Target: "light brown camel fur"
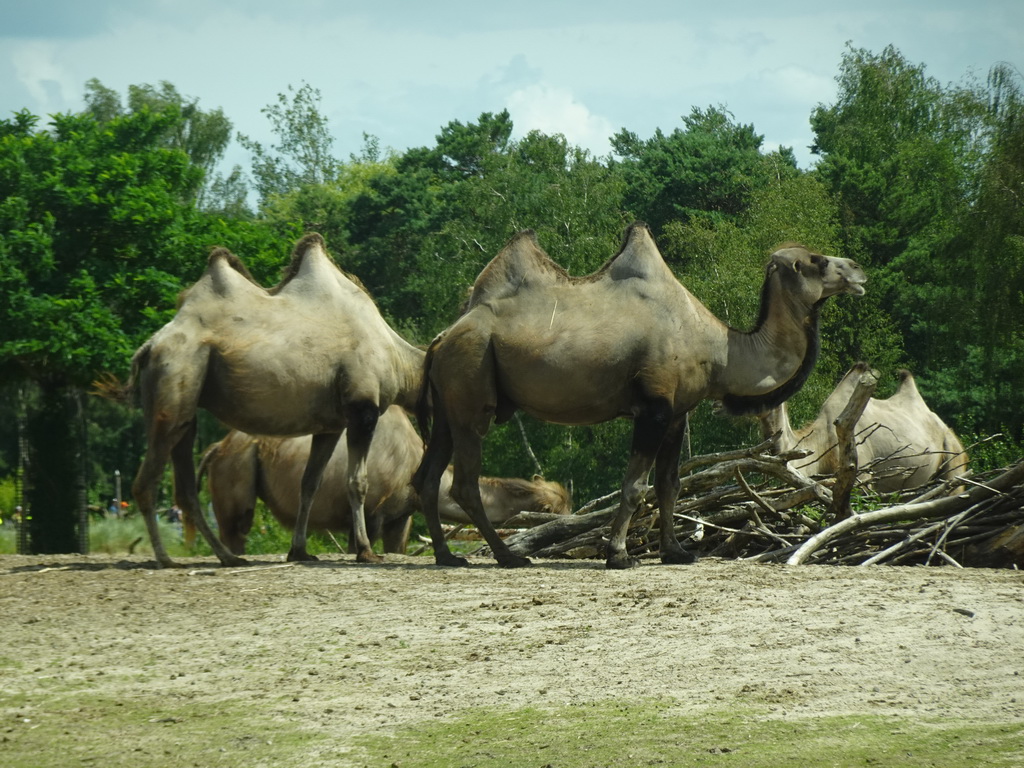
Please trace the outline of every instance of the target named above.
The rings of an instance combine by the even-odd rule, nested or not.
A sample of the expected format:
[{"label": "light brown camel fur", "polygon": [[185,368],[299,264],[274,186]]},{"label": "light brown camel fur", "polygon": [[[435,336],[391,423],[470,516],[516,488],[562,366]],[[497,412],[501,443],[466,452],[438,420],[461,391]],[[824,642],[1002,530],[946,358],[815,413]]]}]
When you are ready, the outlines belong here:
[{"label": "light brown camel fur", "polygon": [[653,464],[660,515],[660,550],[663,563],[686,563],[695,560],[676,540],[672,516],[679,485],[678,466],[688,413],[704,398],[718,399],[732,413],[760,412],[783,401],[803,385],[818,356],[818,309],[825,298],[838,293],[863,294],[864,272],[851,260],[820,255],[798,245],[781,248],[770,257],[762,290],[760,314],[754,330],[744,334],[723,324],[682,285],[663,260],[645,224],[629,226],[621,250],[595,274],[572,278],[542,251],[532,231],[517,234],[476,279],[465,313],[433,342],[427,354],[421,422],[426,430],[428,402],[434,407],[428,449],[416,477],[439,565],[464,565],[466,560],[453,556],[444,542],[437,513],[438,486],[443,470],[453,458],[454,480],[451,493],[484,535],[499,564],[512,567],[530,563],[510,551],[483,516],[478,490],[482,442],[493,421],[507,421],[517,408],[541,420],[566,425],[589,425],[624,417],[634,421],[632,446],[608,548],[608,568],[625,568],[637,564],[625,552],[626,533]]},{"label": "light brown camel fur", "polygon": [[[205,471],[221,541],[235,554],[244,554],[246,538],[252,526],[256,499],[262,499],[276,519],[289,529],[295,525],[301,475],[309,456],[310,438],[258,437],[234,430],[207,450],[197,472],[201,483]],[[384,552],[405,553],[413,512],[419,510],[419,498],[411,486],[411,479],[422,458],[424,445],[403,409],[393,405],[380,416],[367,458],[366,526],[371,542],[382,539]],[[536,477],[532,480],[513,478],[480,478],[481,497],[489,520],[498,525],[522,511],[568,514],[571,510],[570,494],[562,485]],[[308,529],[350,533],[352,520],[347,485],[347,446],[340,440],[324,471],[321,484],[310,511]],[[447,471],[441,481],[440,516],[449,522],[470,523],[468,516],[450,497],[451,471]],[[189,539],[189,523],[186,519],[186,543]]]},{"label": "light brown camel fur", "polygon": [[[867,486],[880,493],[890,493],[923,485],[934,478],[951,479],[966,474],[968,457],[959,438],[928,406],[920,394],[910,371],[901,370],[899,388],[887,399],[869,399],[857,423],[857,458],[859,467],[871,469],[864,479]],[[798,430],[791,427],[785,403],[758,417],[764,438],[775,437],[775,448],[779,453],[801,448],[813,452],[805,459],[791,462],[793,468],[807,475],[834,475],[838,470],[838,448],[835,421],[850,400],[860,375],[869,369],[866,363],[859,363],[851,368],[823,404],[816,418]]]},{"label": "light brown camel fur", "polygon": [[342,432],[346,432],[348,452],[348,487],[359,561],[374,562],[380,559],[371,549],[365,526],[366,458],[379,414],[392,404],[413,408],[421,385],[423,353],[406,342],[387,325],[367,292],[334,265],[319,234],[308,234],[297,243],[283,281],[270,291],[256,284],[238,258],[222,247],[212,250],[203,276],[182,294],[176,315],[134,354],[132,381],[140,392],[147,433],[147,453],[133,484],[134,498],[144,516],[158,563],[173,565],[162,543],[154,515],[157,488],[169,456],[173,464],[175,502],[190,517],[224,565],[244,563],[215,538],[199,511],[193,455],[197,409],[204,408],[229,427],[256,434],[284,436],[313,435],[309,460],[304,473],[289,560],[314,560],[306,551],[306,532],[311,504],[325,466]]}]

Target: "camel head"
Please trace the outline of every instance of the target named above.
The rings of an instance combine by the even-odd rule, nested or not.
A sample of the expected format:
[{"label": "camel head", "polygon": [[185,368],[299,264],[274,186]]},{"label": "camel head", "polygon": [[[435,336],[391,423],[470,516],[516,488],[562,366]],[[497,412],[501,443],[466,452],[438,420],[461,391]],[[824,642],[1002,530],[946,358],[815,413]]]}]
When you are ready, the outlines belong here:
[{"label": "camel head", "polygon": [[785,245],[772,254],[768,268],[769,274],[774,271],[789,285],[791,292],[796,294],[810,306],[834,295],[845,293],[859,296],[865,293],[863,285],[868,279],[860,265],[849,259],[818,254],[800,245]]}]

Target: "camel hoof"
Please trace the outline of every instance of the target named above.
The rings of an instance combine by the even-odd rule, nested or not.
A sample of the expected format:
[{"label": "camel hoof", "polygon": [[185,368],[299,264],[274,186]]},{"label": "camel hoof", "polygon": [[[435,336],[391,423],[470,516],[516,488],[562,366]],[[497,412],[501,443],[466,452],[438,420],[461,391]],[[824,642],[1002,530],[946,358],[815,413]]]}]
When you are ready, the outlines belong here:
[{"label": "camel hoof", "polygon": [[661,556],[661,561],[663,564],[678,565],[689,565],[697,562],[698,558],[696,554],[682,549],[677,550],[664,551]]},{"label": "camel hoof", "polygon": [[367,552],[359,552],[356,559],[358,563],[366,563],[375,564],[384,562],[384,558],[371,551]]},{"label": "camel hoof", "polygon": [[511,554],[498,560],[498,565],[503,568],[519,568],[532,566],[532,561],[526,557]]},{"label": "camel hoof", "polygon": [[445,554],[435,554],[435,564],[439,566],[454,567],[467,567],[469,564],[468,560],[462,557],[456,556],[449,552]]},{"label": "camel hoof", "polygon": [[317,557],[308,553],[305,549],[293,549],[289,551],[286,560],[289,562],[314,562],[319,561]]},{"label": "camel hoof", "polygon": [[620,553],[609,557],[606,562],[606,569],[613,570],[626,570],[639,566],[639,560],[635,558],[630,557],[624,553]]}]

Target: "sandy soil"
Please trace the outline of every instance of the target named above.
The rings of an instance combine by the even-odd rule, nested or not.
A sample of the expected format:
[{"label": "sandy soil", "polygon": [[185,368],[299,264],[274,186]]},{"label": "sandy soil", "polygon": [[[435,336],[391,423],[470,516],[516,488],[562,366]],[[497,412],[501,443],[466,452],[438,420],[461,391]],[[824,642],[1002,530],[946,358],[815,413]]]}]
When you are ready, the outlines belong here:
[{"label": "sandy soil", "polygon": [[479,557],[468,569],[438,569],[428,559],[391,555],[383,566],[361,566],[344,556],[298,567],[264,556],[248,568],[222,569],[211,559],[184,560],[184,568],[157,570],[150,559],[74,556],[0,556],[0,616],[3,620],[0,750],[22,738],[25,728],[57,713],[56,698],[71,690],[82,696],[131,702],[146,693],[207,705],[244,699],[260,714],[326,728],[340,740],[483,706],[511,708],[664,697],[695,713],[757,703],[780,718],[866,713],[1024,723],[1024,578],[1019,572],[937,568],[787,566],[704,560],[693,566],[644,565],[628,572],[605,571],[601,562],[538,561],[534,568],[506,571]]}]

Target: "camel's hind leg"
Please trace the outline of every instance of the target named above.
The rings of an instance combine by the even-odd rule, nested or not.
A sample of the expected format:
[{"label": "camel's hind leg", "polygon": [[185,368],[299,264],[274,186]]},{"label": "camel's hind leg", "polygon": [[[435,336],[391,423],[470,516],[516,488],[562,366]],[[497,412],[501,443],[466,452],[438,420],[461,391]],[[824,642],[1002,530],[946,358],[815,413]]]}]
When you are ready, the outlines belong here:
[{"label": "camel's hind leg", "polygon": [[450,427],[436,390],[433,390],[434,402],[433,425],[430,432],[429,440],[419,467],[414,475],[413,484],[420,497],[422,510],[431,536],[436,566],[466,566],[469,562],[464,558],[454,555],[450,550],[440,522],[438,499],[439,495],[441,478],[452,456],[453,448]]},{"label": "camel's hind leg", "polygon": [[473,429],[463,429],[457,432],[453,430],[454,456],[454,472],[451,493],[452,497],[467,513],[486,541],[499,565],[503,567],[521,567],[530,565],[531,561],[527,558],[513,553],[497,533],[493,525],[487,516],[480,496],[479,481],[481,471],[482,439]]},{"label": "camel's hind leg", "polygon": [[156,560],[161,567],[172,567],[176,564],[168,555],[161,538],[155,512],[158,487],[168,460],[172,443],[178,436],[166,432],[151,436],[146,453],[133,482],[132,489],[133,497],[145,522]]},{"label": "camel's hind leg", "polygon": [[382,525],[382,544],[385,553],[405,554],[407,547],[413,521],[411,515],[402,519],[390,521]]},{"label": "camel's hind leg", "polygon": [[223,565],[228,566],[246,565],[246,561],[229,551],[214,535],[202,513],[197,492],[196,472],[192,452],[197,426],[196,420],[192,419],[186,426],[184,435],[171,449],[171,458],[174,469],[174,499],[185,515],[190,517],[199,531]]},{"label": "camel's hind leg", "polygon": [[[256,445],[250,442],[242,455],[220,455],[226,450],[223,443],[214,444],[203,457],[198,473],[197,489],[205,469],[208,477],[208,488],[220,539],[234,555],[244,555],[248,535],[252,528],[257,498],[258,455]],[[227,472],[220,467],[226,462]]]}]

